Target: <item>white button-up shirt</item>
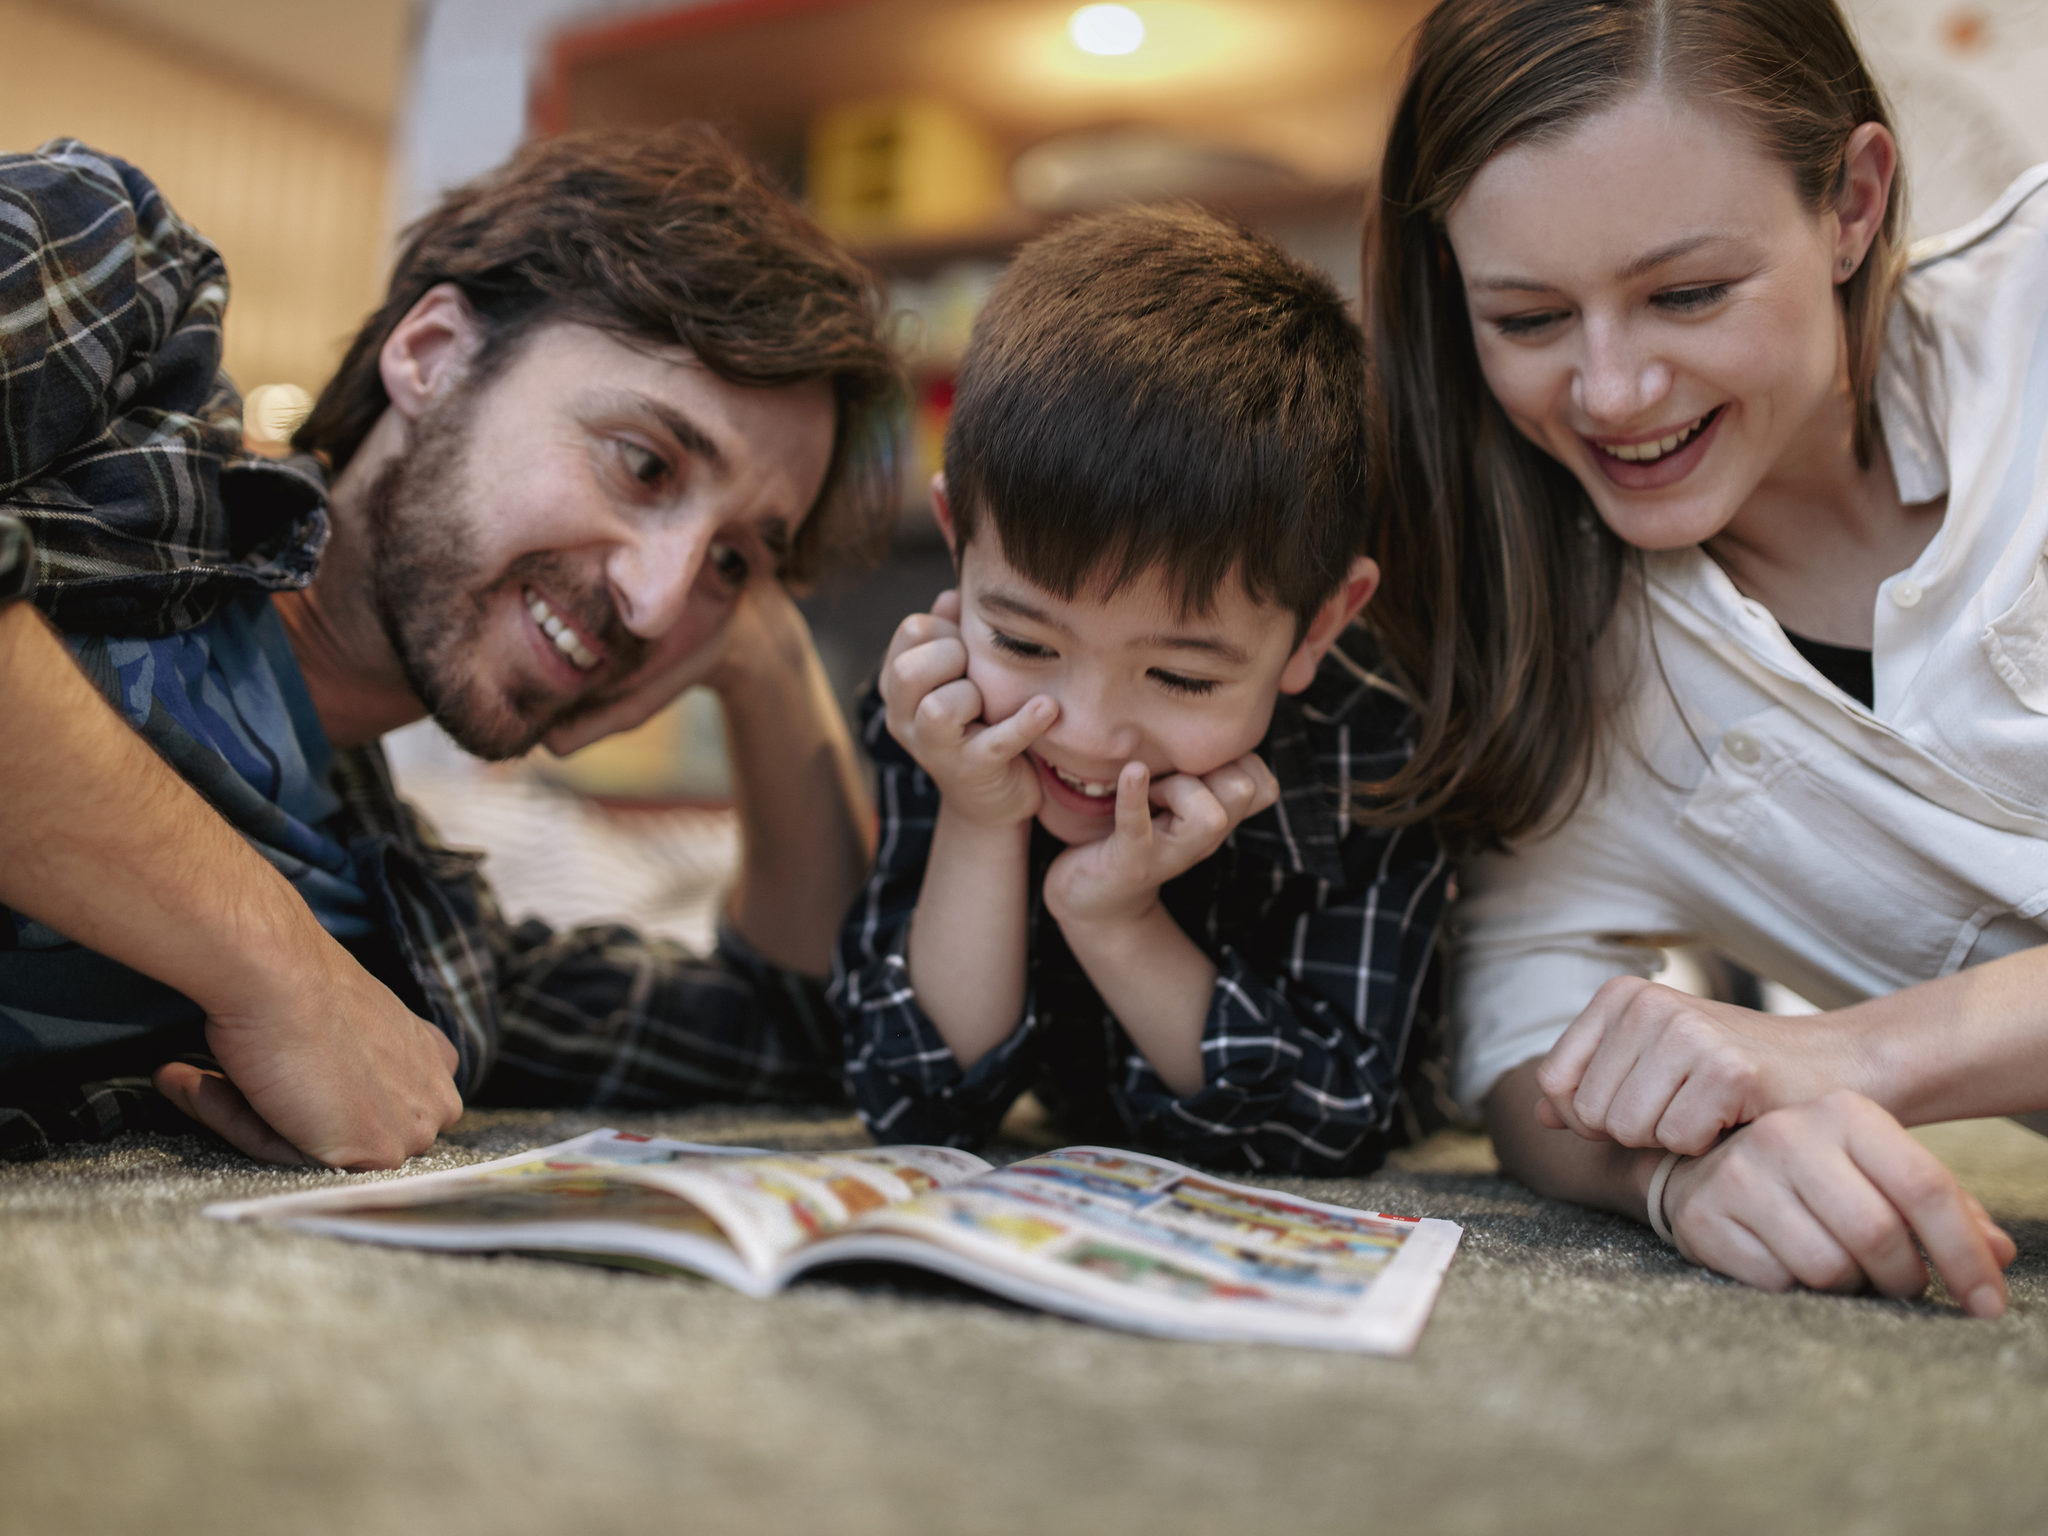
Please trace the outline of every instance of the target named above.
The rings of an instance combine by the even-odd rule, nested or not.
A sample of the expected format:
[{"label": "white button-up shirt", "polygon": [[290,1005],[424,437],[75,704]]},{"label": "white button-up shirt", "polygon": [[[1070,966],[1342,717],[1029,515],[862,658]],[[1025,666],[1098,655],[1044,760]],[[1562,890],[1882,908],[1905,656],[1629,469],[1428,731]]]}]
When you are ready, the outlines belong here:
[{"label": "white button-up shirt", "polygon": [[2028,173],[1977,223],[1918,248],[1890,327],[1878,397],[1886,444],[1905,503],[1949,496],[1942,527],[1914,564],[1881,584],[1875,612],[1873,709],[1843,695],[1797,652],[1773,618],[1698,547],[1644,556],[1642,584],[1625,586],[1609,659],[1630,684],[1592,790],[1562,828],[1511,853],[1470,860],[1454,925],[1453,1010],[1458,1030],[1457,1097],[1474,1108],[1503,1073],[1545,1052],[1606,979],[1654,971],[1659,945],[1701,941],[1828,1008],[1891,992],[2048,939],[2048,266],[2048,165]]}]

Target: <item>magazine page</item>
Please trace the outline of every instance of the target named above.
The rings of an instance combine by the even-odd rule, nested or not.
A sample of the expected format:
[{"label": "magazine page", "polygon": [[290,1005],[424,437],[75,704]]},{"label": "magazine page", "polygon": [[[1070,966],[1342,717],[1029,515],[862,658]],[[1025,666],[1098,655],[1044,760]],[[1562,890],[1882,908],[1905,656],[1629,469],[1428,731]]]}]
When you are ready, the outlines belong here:
[{"label": "magazine page", "polygon": [[641,1260],[693,1270],[754,1295],[774,1289],[776,1261],[858,1215],[903,1202],[988,1169],[984,1161],[949,1149],[903,1148],[820,1155],[700,1145],[603,1129],[556,1145],[466,1168],[208,1207],[207,1214],[223,1219],[260,1221],[343,1238],[436,1249],[561,1251]]},{"label": "magazine page", "polygon": [[1026,1160],[863,1219],[855,1230],[800,1254],[791,1267],[806,1270],[837,1259],[890,1259],[939,1270],[1025,1303],[1111,1325],[1183,1337],[1269,1341],[1394,1354],[1413,1350],[1462,1232],[1450,1221],[1379,1215],[1238,1185],[1139,1154],[1078,1146]]}]

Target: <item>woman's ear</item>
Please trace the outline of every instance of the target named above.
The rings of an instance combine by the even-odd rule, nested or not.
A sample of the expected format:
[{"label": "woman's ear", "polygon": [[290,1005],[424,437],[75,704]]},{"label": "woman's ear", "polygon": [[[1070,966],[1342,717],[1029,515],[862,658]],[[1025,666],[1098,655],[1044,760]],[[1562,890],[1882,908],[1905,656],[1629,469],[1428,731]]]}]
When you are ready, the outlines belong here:
[{"label": "woman's ear", "polygon": [[467,369],[484,341],[484,327],[461,289],[451,282],[431,287],[392,329],[379,353],[380,376],[391,404],[407,421],[416,421],[434,400],[444,395]]},{"label": "woman's ear", "polygon": [[933,516],[949,551],[953,557],[956,571],[958,567],[958,552],[956,526],[946,488],[945,476],[942,471],[934,474],[930,488]]},{"label": "woman's ear", "polygon": [[1835,280],[1843,283],[1859,268],[1881,229],[1889,203],[1898,160],[1897,144],[1884,125],[1872,122],[1859,125],[1850,136],[1844,155],[1844,193],[1836,209]]},{"label": "woman's ear", "polygon": [[1368,603],[1379,585],[1380,572],[1376,562],[1365,556],[1355,558],[1341,586],[1316,613],[1284,667],[1278,686],[1282,693],[1298,694],[1310,685],[1322,661],[1339,636]]}]

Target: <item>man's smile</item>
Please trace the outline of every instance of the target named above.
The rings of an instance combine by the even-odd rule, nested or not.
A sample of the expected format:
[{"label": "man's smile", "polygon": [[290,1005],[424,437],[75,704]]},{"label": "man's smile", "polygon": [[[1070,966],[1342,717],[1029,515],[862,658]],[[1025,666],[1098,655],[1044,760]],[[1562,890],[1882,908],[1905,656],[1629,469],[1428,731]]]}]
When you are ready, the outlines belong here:
[{"label": "man's smile", "polygon": [[530,587],[522,588],[521,596],[533,621],[566,659],[580,672],[594,671],[602,662],[602,654],[572,622],[557,612],[541,593]]}]

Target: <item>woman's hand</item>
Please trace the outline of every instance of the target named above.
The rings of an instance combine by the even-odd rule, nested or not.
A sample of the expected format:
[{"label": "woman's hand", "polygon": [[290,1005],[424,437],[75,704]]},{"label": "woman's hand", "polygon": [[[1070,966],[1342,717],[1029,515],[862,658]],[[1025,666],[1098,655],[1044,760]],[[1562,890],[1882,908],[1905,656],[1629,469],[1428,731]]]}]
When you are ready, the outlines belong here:
[{"label": "woman's hand", "polygon": [[1542,1124],[1630,1147],[1660,1147],[1694,1156],[1707,1153],[1725,1132],[1776,1110],[1840,1088],[1868,1088],[1867,1066],[1851,1032],[1827,1014],[1785,1018],[1708,1000],[1628,976],[1605,984],[1544,1058],[1535,1078],[1544,1095],[1536,1107]]},{"label": "woman's hand", "polygon": [[1911,1298],[1925,1289],[1928,1278],[1920,1247],[1952,1293],[1974,1317],[1995,1318],[2005,1310],[2007,1295],[2002,1270],[2015,1259],[2015,1244],[1933,1154],[1878,1105],[1852,1092],[1840,1091],[1766,1113],[1702,1157],[1677,1165],[1664,1191],[1665,1214],[1680,1251],[1689,1259],[1761,1289],[1783,1292],[1795,1284],[1822,1291],[1856,1291],[1868,1286],[1890,1296]]}]

